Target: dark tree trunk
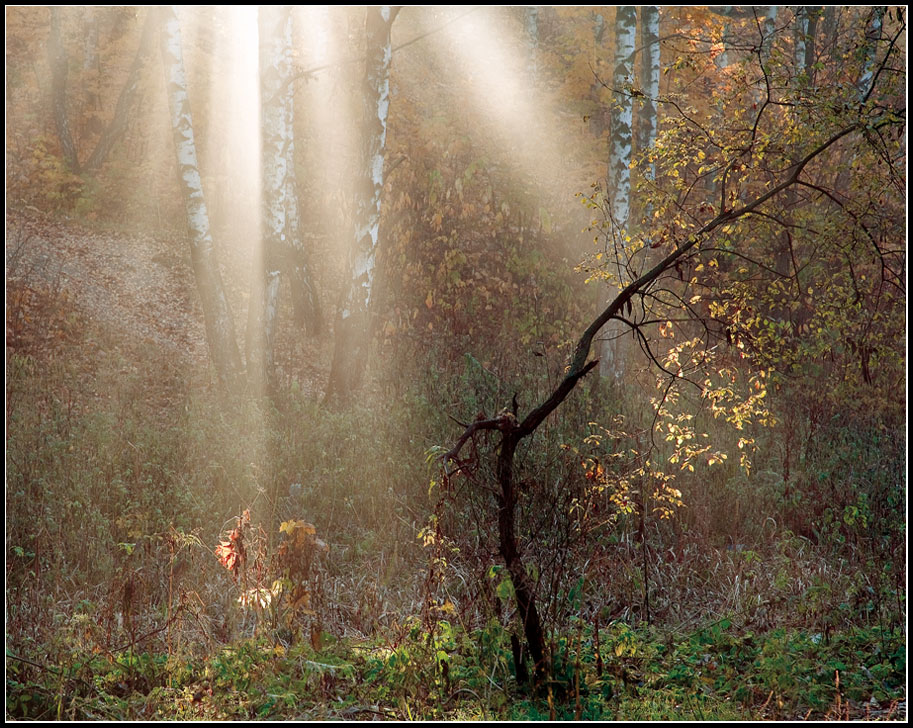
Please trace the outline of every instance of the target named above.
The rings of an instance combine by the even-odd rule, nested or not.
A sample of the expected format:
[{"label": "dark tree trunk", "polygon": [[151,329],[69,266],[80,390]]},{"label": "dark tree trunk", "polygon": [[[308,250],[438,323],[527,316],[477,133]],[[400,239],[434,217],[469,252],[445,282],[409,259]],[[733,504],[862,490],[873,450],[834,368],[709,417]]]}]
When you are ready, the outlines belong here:
[{"label": "dark tree trunk", "polygon": [[512,581],[525,637],[534,662],[536,679],[539,680],[545,673],[545,638],[535,601],[535,586],[531,581],[521,557],[517,542],[515,518],[517,495],[513,480],[513,461],[519,439],[513,426],[515,420],[508,420],[512,428],[505,433],[501,445],[497,467],[497,477],[501,491],[498,501],[499,547]]},{"label": "dark tree trunk", "polygon": [[92,153],[84,166],[85,171],[93,172],[100,168],[117,142],[121,139],[126,131],[132,109],[139,96],[139,90],[144,61],[153,48],[154,28],[154,13],[148,9],[136,54],[118,98],[112,119],[102,133]]}]

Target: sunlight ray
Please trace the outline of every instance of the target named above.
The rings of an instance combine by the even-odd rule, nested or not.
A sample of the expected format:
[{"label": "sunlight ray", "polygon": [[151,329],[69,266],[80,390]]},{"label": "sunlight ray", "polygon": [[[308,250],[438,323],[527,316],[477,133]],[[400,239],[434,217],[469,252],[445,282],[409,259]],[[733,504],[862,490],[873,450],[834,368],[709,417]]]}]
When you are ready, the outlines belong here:
[{"label": "sunlight ray", "polygon": [[[571,127],[568,116],[550,102],[548,94],[536,85],[530,74],[528,41],[517,24],[509,24],[500,14],[491,11],[458,16],[446,29],[449,42],[446,50],[453,53],[457,66],[454,73],[473,100],[476,114],[483,120],[485,133],[506,153],[512,173],[518,183],[532,185],[543,204],[567,199],[569,189],[576,190],[588,180],[581,178],[579,161],[592,152],[566,131]],[[437,54],[443,54],[446,49],[435,46]]]}]

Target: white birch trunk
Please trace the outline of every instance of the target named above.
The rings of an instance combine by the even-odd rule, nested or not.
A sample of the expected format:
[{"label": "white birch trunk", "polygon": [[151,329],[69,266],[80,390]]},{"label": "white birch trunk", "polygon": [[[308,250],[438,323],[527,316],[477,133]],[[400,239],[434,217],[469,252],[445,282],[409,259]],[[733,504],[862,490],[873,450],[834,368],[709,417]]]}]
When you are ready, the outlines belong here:
[{"label": "white birch trunk", "polygon": [[190,234],[191,259],[203,309],[206,333],[212,359],[220,379],[226,384],[232,384],[240,373],[241,365],[232,316],[224,290],[215,253],[197,160],[190,107],[182,54],[180,26],[173,7],[163,7],[159,9],[161,23],[161,46],[179,178],[184,196]]},{"label": "white birch trunk", "polygon": [[636,30],[636,18],[635,7],[619,5],[616,9],[612,112],[610,142],[610,156],[608,172],[608,193],[614,222],[622,229],[628,224],[630,196],[630,166],[632,151],[632,129],[633,107],[631,92],[633,80],[633,59]]},{"label": "white birch trunk", "polygon": [[[617,285],[624,285],[622,262],[624,258],[623,249],[625,232],[630,216],[630,166],[632,154],[632,132],[633,106],[631,92],[633,88],[633,60],[636,32],[636,12],[633,6],[617,6],[615,22],[615,49],[612,87],[613,91],[609,160],[607,180],[607,193],[613,225],[613,237],[616,242],[614,254],[616,259],[614,274],[618,276]],[[624,359],[622,353],[621,338],[624,328],[621,323],[613,320],[608,322],[603,331],[605,337],[601,351],[600,372],[601,376],[613,375],[617,381],[624,377]]]},{"label": "white birch trunk", "polygon": [[[638,129],[639,131],[638,146],[640,153],[648,150],[655,142],[657,130],[657,99],[659,95],[660,72],[659,11],[658,6],[642,6],[641,11],[641,49],[640,82],[644,96],[641,100]],[[648,179],[655,179],[655,164],[651,164],[645,173]]]},{"label": "white birch trunk", "polygon": [[389,77],[392,57],[391,28],[396,12],[389,6],[367,8],[365,25],[366,39],[366,61],[363,85],[363,130],[361,168],[355,196],[355,216],[354,247],[351,260],[349,288],[337,321],[335,349],[327,396],[345,399],[353,393],[359,382],[364,368],[370,334],[368,314],[373,289],[383,186],[384,160],[390,93]]},{"label": "white birch trunk", "polygon": [[288,171],[292,133],[286,88],[291,66],[291,10],[289,6],[261,6],[258,13],[261,141],[261,230],[259,264],[252,275],[247,341],[248,373],[255,391],[263,395],[269,390],[274,372],[274,346],[280,282],[280,261],[283,250],[287,245]]}]

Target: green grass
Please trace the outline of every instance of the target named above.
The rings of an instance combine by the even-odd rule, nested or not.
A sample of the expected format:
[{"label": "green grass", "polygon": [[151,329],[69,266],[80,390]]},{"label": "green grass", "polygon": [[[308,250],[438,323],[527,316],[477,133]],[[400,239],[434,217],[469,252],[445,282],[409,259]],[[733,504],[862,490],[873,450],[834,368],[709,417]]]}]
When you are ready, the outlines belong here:
[{"label": "green grass", "polygon": [[494,624],[482,632],[463,632],[441,621],[431,629],[414,619],[398,645],[381,636],[369,640],[327,639],[318,651],[309,644],[282,645],[271,639],[238,640],[204,657],[125,652],[107,654],[82,650],[73,645],[59,651],[53,666],[32,658],[7,658],[7,714],[11,718],[134,719],[276,719],[384,717],[403,719],[434,719],[737,720],[807,716],[815,718],[838,717],[834,711],[841,702],[858,718],[871,700],[884,706],[904,697],[905,653],[903,634],[856,630],[828,637],[776,629],[764,635],[736,631],[728,619],[673,639],[654,628],[630,629],[619,623],[605,629],[601,670],[595,664],[592,635],[585,629],[577,651],[568,655],[570,669],[557,669],[558,676],[532,693],[516,683],[511,672],[507,634]]}]

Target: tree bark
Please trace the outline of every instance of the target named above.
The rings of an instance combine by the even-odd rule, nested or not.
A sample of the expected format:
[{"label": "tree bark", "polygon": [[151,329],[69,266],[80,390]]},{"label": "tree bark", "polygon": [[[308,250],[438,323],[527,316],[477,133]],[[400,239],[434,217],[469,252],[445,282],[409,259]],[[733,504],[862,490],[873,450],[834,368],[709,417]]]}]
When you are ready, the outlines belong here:
[{"label": "tree bark", "polygon": [[288,247],[289,176],[290,148],[293,136],[290,93],[286,93],[286,82],[291,70],[292,19],[290,6],[262,6],[258,13],[261,114],[261,228],[259,260],[252,277],[246,348],[248,375],[254,391],[262,395],[272,390],[274,375],[274,345],[280,284],[280,261],[282,250]]},{"label": "tree bark", "polygon": [[622,229],[628,224],[630,197],[630,166],[632,151],[632,126],[633,112],[632,93],[634,77],[633,58],[635,45],[636,15],[635,8],[631,6],[618,6],[616,10],[615,31],[615,47],[613,77],[612,114],[609,163],[607,176],[609,197],[613,219],[616,225]]},{"label": "tree bark", "polygon": [[534,662],[534,671],[537,681],[545,675],[545,637],[536,605],[535,590],[522,559],[517,543],[515,517],[517,502],[513,473],[513,462],[519,439],[514,425],[515,419],[505,418],[511,427],[503,436],[497,463],[497,478],[501,491],[498,502],[499,548],[511,578],[516,597],[519,614],[531,656]]},{"label": "tree bark", "polygon": [[539,22],[539,7],[529,6],[524,11],[525,28],[527,36],[527,51],[528,55],[527,62],[527,72],[531,87],[535,87],[538,82]]},{"label": "tree bark", "polygon": [[[632,6],[617,6],[615,22],[615,48],[612,87],[613,87],[609,161],[607,179],[607,193],[613,225],[613,236],[616,248],[624,245],[625,230],[630,222],[630,169],[633,141],[632,135],[634,74],[633,65],[636,31],[636,9]],[[623,329],[613,323],[608,327],[601,349],[600,375],[604,377],[612,376],[619,382],[624,375],[624,361],[622,341]],[[620,263],[613,272],[617,275],[617,286],[625,285]],[[625,256],[617,255],[617,261]]]},{"label": "tree bark", "polygon": [[[657,131],[657,99],[659,95],[660,72],[659,11],[658,6],[642,6],[641,11],[641,28],[640,83],[644,95],[641,101],[640,111],[638,115],[638,151],[643,152],[652,146],[655,140]],[[649,179],[655,177],[655,163],[647,173]]]},{"label": "tree bark", "polygon": [[391,29],[397,11],[389,6],[367,8],[365,22],[366,44],[366,62],[362,93],[363,102],[362,151],[359,178],[355,195],[355,219],[354,246],[351,257],[349,284],[336,323],[334,356],[326,395],[327,399],[346,400],[357,390],[364,372],[370,339],[369,313],[374,279],[383,186],[384,158],[390,94],[389,76],[392,56]]},{"label": "tree bark", "polygon": [[204,315],[205,326],[211,357],[220,381],[228,387],[237,383],[241,372],[241,363],[231,311],[225,293],[215,253],[197,160],[190,107],[182,54],[180,26],[173,6],[159,8],[161,27],[161,45],[179,178],[184,197],[190,234],[191,260]]}]

